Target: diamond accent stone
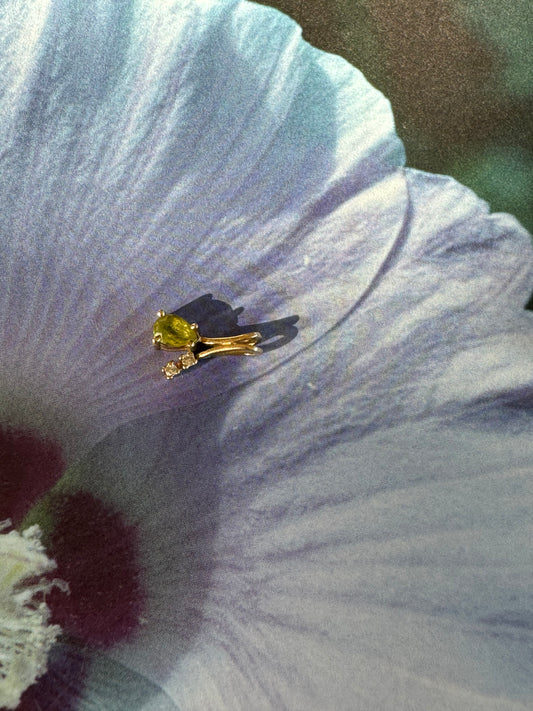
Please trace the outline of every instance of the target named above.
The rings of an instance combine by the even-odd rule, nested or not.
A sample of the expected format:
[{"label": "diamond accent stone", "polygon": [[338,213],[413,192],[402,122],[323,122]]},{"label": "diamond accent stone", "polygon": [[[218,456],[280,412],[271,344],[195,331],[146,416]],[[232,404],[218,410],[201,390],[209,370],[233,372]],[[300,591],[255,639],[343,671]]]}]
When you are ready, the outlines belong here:
[{"label": "diamond accent stone", "polygon": [[173,361],[169,361],[161,370],[167,379],[171,379],[176,376],[180,373],[181,369],[179,361],[177,362]]},{"label": "diamond accent stone", "polygon": [[192,351],[188,351],[182,355],[179,360],[180,364],[182,365],[183,369],[189,368],[197,363],[197,359]]}]

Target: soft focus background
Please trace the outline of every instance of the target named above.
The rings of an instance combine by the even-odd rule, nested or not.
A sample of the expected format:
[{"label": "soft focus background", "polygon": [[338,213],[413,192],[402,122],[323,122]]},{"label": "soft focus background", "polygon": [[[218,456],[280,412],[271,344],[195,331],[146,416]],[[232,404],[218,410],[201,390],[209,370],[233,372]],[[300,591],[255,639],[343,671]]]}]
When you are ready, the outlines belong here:
[{"label": "soft focus background", "polygon": [[310,43],[332,53],[340,54],[362,71],[391,101],[399,134],[405,143],[408,165],[433,172],[453,175],[489,202],[492,210],[509,212],[517,216],[525,227],[533,232],[533,52],[533,4],[528,0],[269,0],[263,4],[272,5],[290,15],[302,26],[304,36]]}]

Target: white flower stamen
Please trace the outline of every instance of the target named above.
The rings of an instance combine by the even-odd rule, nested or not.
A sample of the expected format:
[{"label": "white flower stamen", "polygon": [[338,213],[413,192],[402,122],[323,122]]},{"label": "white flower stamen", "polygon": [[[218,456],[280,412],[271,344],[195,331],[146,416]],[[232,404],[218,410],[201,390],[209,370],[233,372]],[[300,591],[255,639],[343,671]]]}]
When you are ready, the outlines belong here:
[{"label": "white flower stamen", "polygon": [[12,525],[10,521],[0,522],[0,708],[14,709],[19,705],[21,694],[47,670],[48,653],[61,631],[59,625],[49,625],[50,610],[42,597],[55,585],[67,590],[67,586],[63,582],[42,577],[55,569],[56,565],[46,554],[40,539],[42,534],[39,526],[33,525],[20,534],[15,529],[6,534],[4,530]]}]

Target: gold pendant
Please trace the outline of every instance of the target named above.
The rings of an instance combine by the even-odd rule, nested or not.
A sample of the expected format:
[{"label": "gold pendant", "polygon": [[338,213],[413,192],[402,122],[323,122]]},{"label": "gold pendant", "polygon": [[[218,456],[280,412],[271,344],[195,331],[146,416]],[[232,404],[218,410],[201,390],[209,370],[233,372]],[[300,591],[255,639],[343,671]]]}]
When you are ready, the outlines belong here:
[{"label": "gold pendant", "polygon": [[[168,380],[180,374],[182,370],[189,368],[202,359],[220,355],[241,355],[250,356],[262,354],[262,349],[256,345],[261,339],[261,334],[257,332],[225,337],[207,338],[200,336],[197,323],[190,324],[184,319],[174,314],[169,314],[161,310],[156,313],[158,317],[153,326],[153,333],[152,344],[158,349],[170,351],[183,351],[182,355],[175,361],[169,361],[161,370]],[[199,350],[195,350],[200,343],[209,347]]]}]

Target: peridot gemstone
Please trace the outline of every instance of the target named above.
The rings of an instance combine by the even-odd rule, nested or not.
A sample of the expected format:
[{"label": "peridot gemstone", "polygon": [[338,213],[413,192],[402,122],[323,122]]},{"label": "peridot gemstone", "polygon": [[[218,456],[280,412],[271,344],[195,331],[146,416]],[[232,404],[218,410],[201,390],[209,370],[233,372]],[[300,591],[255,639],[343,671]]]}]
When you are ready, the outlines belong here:
[{"label": "peridot gemstone", "polygon": [[154,340],[160,343],[161,347],[176,348],[178,349],[194,345],[198,340],[199,337],[197,332],[185,319],[173,314],[167,314],[158,318],[153,325],[153,334]]}]

